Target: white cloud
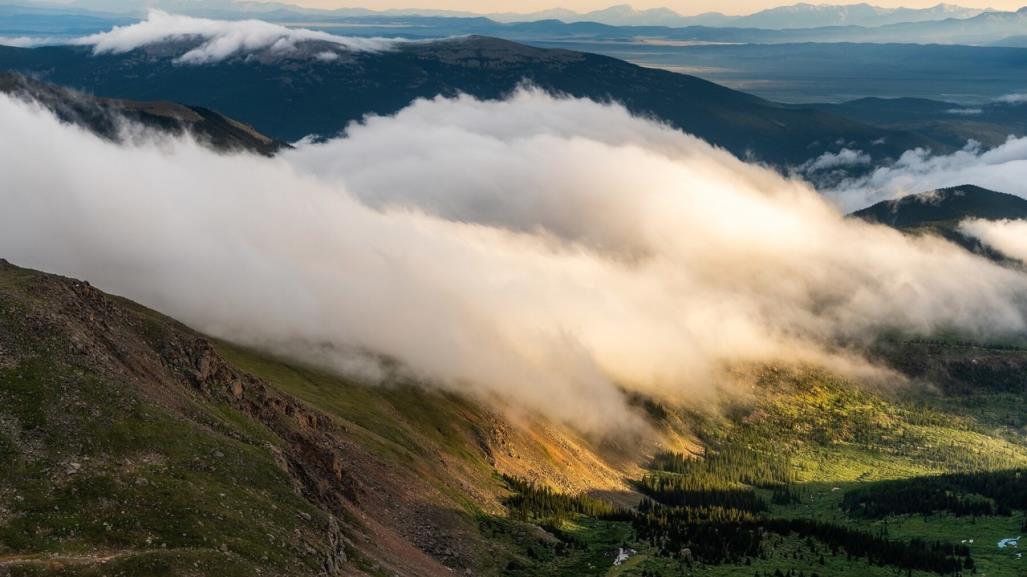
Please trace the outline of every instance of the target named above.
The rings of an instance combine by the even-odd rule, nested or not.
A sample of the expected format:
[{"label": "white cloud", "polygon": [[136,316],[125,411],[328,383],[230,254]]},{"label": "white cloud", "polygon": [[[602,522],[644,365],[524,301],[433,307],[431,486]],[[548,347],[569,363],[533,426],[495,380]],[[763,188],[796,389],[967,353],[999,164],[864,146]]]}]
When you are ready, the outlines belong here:
[{"label": "white cloud", "polygon": [[[379,38],[347,37],[301,28],[292,28],[257,20],[224,21],[169,14],[158,10],[150,10],[147,20],[124,26],[116,26],[112,30],[72,40],[72,44],[92,46],[95,53],[123,53],[149,45],[171,41],[199,39],[202,43],[179,57],[176,61],[186,64],[201,64],[219,61],[243,53],[266,49],[277,54],[288,54],[296,52],[298,44],[310,41],[328,42],[350,51],[382,51],[393,47],[399,40]],[[320,50],[317,57],[323,60],[325,51]]]},{"label": "white cloud", "polygon": [[893,164],[881,167],[866,176],[846,179],[825,193],[847,211],[859,209],[880,201],[942,188],[970,184],[1027,198],[1027,138],[1010,137],[1004,144],[986,151],[977,143],[971,141],[964,149],[948,155],[934,155],[930,150],[917,148],[906,152]]},{"label": "white cloud", "polygon": [[12,262],[78,277],[161,310],[211,334],[336,366],[351,367],[353,350],[369,350],[398,359],[427,382],[596,431],[638,426],[622,397],[620,386],[670,396],[679,401],[706,401],[728,382],[725,366],[751,362],[823,362],[835,367],[863,367],[848,350],[888,328],[926,335],[944,327],[979,336],[1024,332],[1027,278],[934,238],[909,238],[889,229],[846,219],[810,187],[734,157],[695,138],[628,114],[622,107],[521,92],[505,102],[481,102],[466,98],[417,102],[394,117],[373,119],[322,145],[306,144],[280,158],[218,155],[182,139],[112,144],[70,127],[21,102],[0,97],[0,168],[5,184],[0,190],[0,248]]},{"label": "white cloud", "polygon": [[860,150],[855,150],[847,148],[842,148],[838,153],[826,152],[817,158],[808,161],[799,167],[801,172],[809,173],[840,168],[869,165],[872,159],[870,155]]},{"label": "white cloud", "polygon": [[953,115],[972,116],[983,114],[983,110],[980,108],[955,108],[946,110],[946,113]]},{"label": "white cloud", "polygon": [[1012,105],[1027,103],[1027,93],[1014,93],[999,97],[996,101],[1001,103],[1008,104],[1014,104]]},{"label": "white cloud", "polygon": [[959,230],[967,235],[978,239],[983,243],[1007,257],[1027,263],[1027,221],[1021,220],[1009,220],[991,221],[980,219],[970,219],[960,223]]},{"label": "white cloud", "polygon": [[53,44],[58,44],[68,39],[59,39],[48,37],[30,37],[26,36],[12,37],[0,36],[0,46],[7,46],[19,48],[29,48]]}]

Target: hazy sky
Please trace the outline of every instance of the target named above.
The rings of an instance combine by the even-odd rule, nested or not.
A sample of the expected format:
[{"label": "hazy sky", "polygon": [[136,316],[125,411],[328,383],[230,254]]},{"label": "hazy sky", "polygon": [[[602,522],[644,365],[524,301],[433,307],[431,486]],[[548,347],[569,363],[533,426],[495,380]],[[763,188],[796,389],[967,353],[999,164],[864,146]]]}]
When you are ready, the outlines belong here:
[{"label": "hazy sky", "polygon": [[[525,12],[551,8],[557,6],[582,11],[604,8],[614,4],[629,3],[637,8],[669,7],[683,14],[691,14],[713,11],[735,14],[744,14],[775,6],[794,4],[797,0],[487,0],[291,0],[290,3],[323,8],[352,7],[363,7],[375,9],[404,8],[428,8],[462,10],[478,12]],[[1027,4],[1027,0],[962,0],[957,4],[972,7],[1014,10]],[[920,8],[936,5],[941,0],[865,0],[876,5],[894,7],[904,6]],[[831,0],[830,4],[846,4],[857,3],[864,0]]]}]

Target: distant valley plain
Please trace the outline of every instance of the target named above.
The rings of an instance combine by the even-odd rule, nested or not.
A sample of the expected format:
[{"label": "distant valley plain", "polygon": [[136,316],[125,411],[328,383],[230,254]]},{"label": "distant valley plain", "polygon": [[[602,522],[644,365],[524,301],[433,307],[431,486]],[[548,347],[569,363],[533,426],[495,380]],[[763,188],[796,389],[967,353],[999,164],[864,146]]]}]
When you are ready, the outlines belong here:
[{"label": "distant valley plain", "polygon": [[693,44],[646,41],[631,42],[611,41],[589,42],[563,40],[528,42],[538,46],[604,54],[640,65],[690,74],[774,101],[788,103],[841,102],[867,97],[895,98],[902,97],[928,98],[968,105],[978,105],[1009,94],[1027,92],[1027,48],[947,45],[844,43],[754,44]]}]

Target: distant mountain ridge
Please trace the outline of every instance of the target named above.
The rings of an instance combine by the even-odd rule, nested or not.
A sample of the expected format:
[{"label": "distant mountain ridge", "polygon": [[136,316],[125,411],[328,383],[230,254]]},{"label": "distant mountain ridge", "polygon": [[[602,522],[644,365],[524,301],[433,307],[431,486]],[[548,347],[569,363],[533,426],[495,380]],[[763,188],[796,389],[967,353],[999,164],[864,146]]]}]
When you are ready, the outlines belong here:
[{"label": "distant mountain ridge", "polygon": [[[637,10],[624,5],[582,14],[558,8],[529,14],[503,13],[486,15],[442,10],[400,10],[376,11],[360,8],[315,10],[275,3],[204,3],[202,7],[190,2],[165,0],[152,5],[174,13],[228,20],[256,18],[291,25],[298,24],[358,36],[378,35],[391,37],[434,38],[474,34],[500,37],[518,41],[584,39],[635,41],[639,39],[721,43],[759,43],[838,42],[976,44],[1021,46],[1027,21],[1027,8],[1008,12],[965,9],[945,4],[923,9],[885,9],[866,4],[841,6],[801,4],[768,10],[748,16],[728,16],[717,12],[684,17],[668,9]],[[141,6],[129,11],[101,12],[83,11],[81,2],[61,8],[0,4],[0,45],[33,38],[65,38],[99,32],[146,17]],[[117,5],[100,4],[96,7],[116,9]]]},{"label": "distant mountain ridge", "polygon": [[[311,134],[331,136],[368,114],[393,114],[418,98],[467,94],[483,99],[504,98],[526,82],[551,92],[601,101],[616,100],[635,113],[658,118],[736,154],[781,166],[799,164],[836,147],[839,141],[864,150],[874,146],[876,159],[897,158],[903,151],[920,146],[943,151],[947,146],[912,133],[882,129],[816,110],[783,106],[691,76],[642,67],[611,58],[587,53],[536,48],[494,38],[472,37],[425,43],[402,44],[390,51],[345,53],[329,63],[312,57],[297,58],[266,51],[199,66],[177,65],[173,59],[191,48],[188,43],[154,45],[122,54],[94,55],[88,47],[58,46],[30,49],[0,48],[0,66],[101,95],[138,100],[168,99],[220,110],[279,140],[293,141]],[[301,54],[316,54],[331,47],[314,41],[296,47]]]},{"label": "distant mountain ridge", "polygon": [[495,13],[483,14],[488,18],[501,22],[521,22],[553,19],[568,23],[581,22],[592,22],[616,26],[668,26],[675,27],[696,25],[719,26],[730,24],[736,17],[717,12],[710,12],[687,17],[667,7],[644,9],[636,9],[626,3],[588,12],[580,12],[564,9],[555,9],[529,13]]},{"label": "distant mountain ridge", "polygon": [[950,4],[939,4],[932,7],[919,9],[907,8],[886,8],[866,3],[846,5],[828,5],[801,3],[793,5],[768,9],[754,14],[733,19],[728,22],[729,26],[777,29],[810,28],[836,26],[852,26],[875,27],[903,23],[927,22],[949,19],[964,19],[977,16],[987,11]]},{"label": "distant mountain ridge", "polygon": [[[835,14],[822,23],[798,26],[790,23],[802,21],[800,15],[768,15],[765,23],[755,20],[720,20],[709,14],[700,22],[650,23],[635,21],[628,24],[582,20],[567,21],[557,14],[538,14],[539,18],[521,17],[458,15],[409,15],[390,13],[337,13],[309,14],[283,10],[260,14],[261,18],[283,23],[303,22],[305,26],[354,35],[374,35],[416,37],[441,37],[469,34],[496,36],[518,41],[529,40],[612,40],[636,42],[640,39],[719,43],[790,43],[813,42],[923,43],[993,45],[1018,41],[1027,26],[1027,8],[1012,12],[984,12],[973,16],[893,22],[876,25],[861,24],[857,18]],[[238,14],[218,17],[238,18]]]},{"label": "distant mountain ridge", "polygon": [[[868,3],[850,4],[815,4],[802,2],[763,10],[748,14],[730,14],[715,12],[686,15],[668,7],[637,9],[628,4],[617,4],[601,9],[582,12],[556,6],[552,8],[533,12],[496,12],[435,9],[398,9],[376,10],[360,8],[313,9],[282,2],[246,2],[214,1],[199,5],[181,0],[155,0],[144,5],[196,15],[226,17],[233,13],[266,15],[293,13],[314,16],[401,16],[486,17],[499,22],[519,22],[545,20],[557,20],[565,22],[593,22],[616,26],[721,26],[767,28],[797,28],[852,25],[872,27],[907,22],[920,22],[953,18],[969,18],[987,11],[945,3],[925,8],[887,8]],[[120,0],[79,0],[71,3],[71,7],[119,12],[138,10],[143,4],[133,7]]]},{"label": "distant mountain ridge", "polygon": [[874,27],[900,23],[971,18],[987,11],[944,3],[923,9],[903,8],[886,8],[866,3],[837,5],[825,4],[798,3],[791,5],[767,9],[746,15],[730,15],[719,12],[712,12],[686,16],[667,8],[637,10],[628,5],[619,5],[600,10],[581,13],[560,9],[523,14],[512,13],[484,14],[489,18],[502,22],[513,22],[554,19],[566,22],[594,22],[617,26],[669,26],[674,27],[697,26],[732,27],[778,29],[811,28],[833,26],[853,26]]}]

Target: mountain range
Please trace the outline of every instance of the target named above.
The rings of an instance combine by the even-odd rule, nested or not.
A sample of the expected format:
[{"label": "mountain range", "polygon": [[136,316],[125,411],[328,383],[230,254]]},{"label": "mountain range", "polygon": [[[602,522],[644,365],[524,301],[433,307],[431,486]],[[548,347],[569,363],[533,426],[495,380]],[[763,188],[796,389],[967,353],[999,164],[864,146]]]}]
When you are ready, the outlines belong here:
[{"label": "mountain range", "polygon": [[207,2],[201,4],[169,0],[143,5],[95,2],[54,5],[10,3],[0,5],[0,35],[12,38],[83,35],[126,24],[145,16],[144,7],[157,7],[175,13],[229,20],[257,17],[286,24],[300,22],[312,27],[325,26],[354,35],[383,34],[389,36],[442,37],[460,34],[492,35],[513,39],[633,39],[640,38],[711,42],[931,42],[1009,45],[1023,34],[1024,12],[967,9],[945,4],[923,9],[887,9],[866,4],[844,5],[799,4],[774,8],[741,17],[714,13],[685,17],[665,8],[639,10],[623,5],[583,14],[560,9],[524,14],[481,14],[436,10],[398,10],[376,11],[358,8],[312,10],[281,3]]},{"label": "mountain range", "polygon": [[716,12],[685,16],[667,8],[637,10],[628,5],[620,5],[584,13],[558,9],[524,14],[484,14],[489,18],[503,22],[518,22],[555,19],[565,22],[594,22],[616,26],[668,26],[672,27],[703,26],[778,29],[810,28],[834,26],[853,26],[874,27],[900,23],[971,18],[986,11],[949,4],[940,4],[926,8],[885,8],[865,3],[845,5],[799,3],[759,11],[748,15],[732,15]]},{"label": "mountain range", "polygon": [[145,7],[153,7],[187,14],[220,18],[238,17],[242,15],[258,15],[262,18],[281,18],[293,15],[311,17],[370,17],[374,16],[485,17],[500,22],[522,22],[544,20],[557,20],[565,22],[593,22],[616,26],[667,26],[671,27],[704,26],[781,29],[854,25],[872,27],[898,23],[970,18],[988,11],[943,3],[925,8],[887,8],[865,3],[836,5],[804,3],[776,7],[742,15],[711,12],[687,16],[667,7],[637,9],[628,4],[613,5],[603,9],[581,12],[558,7],[534,12],[478,12],[432,9],[404,9],[374,10],[359,8],[313,9],[280,2],[252,2],[236,1],[206,2],[202,5],[180,0],[164,0],[135,4],[111,0],[77,0],[60,5],[65,8],[113,13],[137,12]]},{"label": "mountain range", "polygon": [[640,67],[613,58],[571,51],[541,49],[494,38],[472,37],[432,42],[401,44],[391,50],[376,52],[339,52],[340,58],[326,62],[310,55],[337,49],[333,45],[314,41],[299,44],[298,52],[288,57],[266,51],[202,65],[179,65],[173,60],[193,47],[189,42],[146,46],[121,54],[94,54],[88,47],[56,46],[28,49],[0,47],[0,66],[101,96],[148,100],[167,99],[222,111],[271,137],[288,142],[310,135],[331,136],[368,114],[392,114],[416,99],[462,93],[485,99],[501,98],[525,83],[559,94],[619,102],[634,112],[658,118],[735,153],[779,165],[798,164],[838,147],[838,141],[863,149],[874,148],[882,160],[921,145],[947,151],[948,146],[915,133],[883,129],[817,110],[780,105],[691,76]]},{"label": "mountain range", "polygon": [[1002,44],[1022,35],[1027,14],[1027,7],[1017,11],[1001,12],[984,12],[972,17],[902,22],[872,26],[841,23],[831,25],[790,28],[763,27],[738,21],[724,25],[692,24],[681,26],[647,24],[615,25],[591,21],[565,21],[556,19],[498,21],[487,17],[386,14],[349,15],[328,13],[314,17],[286,10],[271,13],[261,16],[280,22],[302,21],[310,27],[322,27],[346,34],[422,37],[440,37],[462,34],[476,34],[496,36],[517,40],[604,40],[637,41],[673,40],[680,42],[733,43],[861,42],[886,43],[927,43],[983,45]]}]

